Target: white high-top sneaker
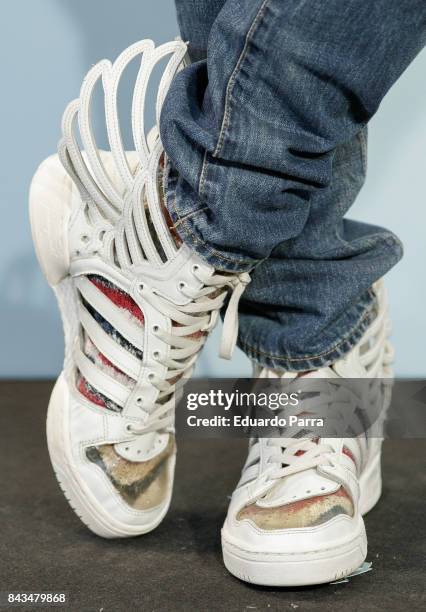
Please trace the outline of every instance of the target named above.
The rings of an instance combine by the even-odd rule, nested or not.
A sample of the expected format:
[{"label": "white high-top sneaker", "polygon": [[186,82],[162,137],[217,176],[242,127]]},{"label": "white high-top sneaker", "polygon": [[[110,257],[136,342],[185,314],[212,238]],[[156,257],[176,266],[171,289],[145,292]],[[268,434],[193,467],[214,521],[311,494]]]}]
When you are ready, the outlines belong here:
[{"label": "white high-top sneaker", "polygon": [[[157,95],[157,121],[171,78],[183,64],[187,46],[178,41],[156,47],[147,39],[126,49],[113,65],[105,60],[93,67],[84,80],[80,95],[65,111],[59,154],[43,161],[32,182],[30,194],[30,213],[34,243],[41,267],[58,300],[65,330],[65,362],[50,399],[47,422],[47,439],[52,464],[61,487],[74,510],[91,530],[104,537],[124,537],[145,533],[156,527],[165,515],[171,499],[175,459],[174,422],[175,394],[189,375],[229,290],[233,292],[225,318],[223,356],[229,356],[236,338],[238,299],[249,279],[247,274],[236,276],[219,274],[179,241],[168,226],[161,195],[164,154],[157,130],[145,136],[144,107],[148,78],[159,61],[169,56]],[[141,61],[133,96],[132,123],[135,152],[123,151],[117,105],[118,84],[125,68],[140,55]],[[91,105],[94,89],[100,81],[104,89],[105,115],[110,151],[99,151],[91,128]],[[75,133],[78,124],[79,140]]]},{"label": "white high-top sneaker", "polygon": [[[241,478],[233,495],[222,531],[222,543],[224,563],[229,571],[240,579],[257,584],[276,586],[293,586],[325,583],[348,575],[364,561],[367,553],[367,539],[362,516],[375,505],[381,495],[381,477],[380,458],[382,438],[368,436],[368,432],[352,438],[309,438],[305,437],[254,439],[250,441],[248,458],[243,469]],[[391,387],[386,381],[392,378],[392,350],[387,339],[390,331],[384,287],[379,282],[376,286],[377,302],[375,319],[355,348],[332,366],[306,374],[305,378],[319,379],[358,378],[384,379],[382,407],[389,403]],[[257,371],[257,377],[275,378],[280,377],[294,378],[297,374],[280,375],[270,370]],[[380,423],[376,422],[376,431],[381,435]],[[385,411],[381,410],[378,421],[383,420]],[[366,407],[356,401],[355,405],[361,410]],[[318,380],[318,384],[324,387],[324,381]]]}]

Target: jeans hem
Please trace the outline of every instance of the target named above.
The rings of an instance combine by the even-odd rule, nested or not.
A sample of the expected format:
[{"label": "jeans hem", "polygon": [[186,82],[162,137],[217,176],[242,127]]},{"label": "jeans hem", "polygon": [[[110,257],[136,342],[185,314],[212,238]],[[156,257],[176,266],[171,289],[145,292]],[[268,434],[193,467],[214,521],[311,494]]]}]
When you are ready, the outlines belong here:
[{"label": "jeans hem", "polygon": [[354,326],[342,337],[336,341],[330,346],[319,353],[301,356],[297,355],[280,355],[268,353],[261,348],[252,346],[246,341],[239,339],[238,345],[245,354],[259,365],[263,367],[290,372],[300,372],[317,369],[331,365],[351,351],[360,340],[367,329],[374,319],[375,315],[375,300],[366,307]]},{"label": "jeans hem", "polygon": [[177,195],[177,178],[168,163],[166,168],[164,182],[164,194],[166,207],[173,223],[173,228],[186,245],[200,256],[205,261],[216,269],[222,271],[230,273],[236,273],[249,272],[263,261],[250,258],[243,259],[240,255],[226,251],[222,251],[209,245],[204,238],[200,228],[200,220],[203,219],[202,225],[208,228],[208,221],[205,215],[209,208],[202,205],[198,208],[182,210],[180,201]]}]

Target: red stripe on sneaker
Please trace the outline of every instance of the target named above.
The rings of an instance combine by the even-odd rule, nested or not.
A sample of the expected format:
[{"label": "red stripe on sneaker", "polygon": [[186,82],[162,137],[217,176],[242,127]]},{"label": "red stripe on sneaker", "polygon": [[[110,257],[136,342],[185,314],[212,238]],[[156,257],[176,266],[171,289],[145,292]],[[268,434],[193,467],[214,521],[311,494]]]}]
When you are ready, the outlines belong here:
[{"label": "red stripe on sneaker", "polygon": [[100,407],[106,408],[106,404],[100,396],[91,391],[88,387],[86,380],[81,376],[80,376],[78,381],[78,385],[77,385],[79,392],[91,402]]},{"label": "red stripe on sneaker", "polygon": [[126,293],[108,281],[96,276],[89,276],[89,280],[107,297],[116,305],[121,308],[125,309],[129,312],[142,323],[144,322],[144,316],[141,310],[134,300]]},{"label": "red stripe on sneaker", "polygon": [[125,373],[121,370],[110,361],[105,355],[98,351],[97,350],[97,355],[101,362],[105,365],[114,369],[117,373],[125,375],[123,374]]},{"label": "red stripe on sneaker", "polygon": [[342,453],[349,457],[352,460],[356,467],[356,461],[354,456],[352,452],[345,446],[343,446]]}]

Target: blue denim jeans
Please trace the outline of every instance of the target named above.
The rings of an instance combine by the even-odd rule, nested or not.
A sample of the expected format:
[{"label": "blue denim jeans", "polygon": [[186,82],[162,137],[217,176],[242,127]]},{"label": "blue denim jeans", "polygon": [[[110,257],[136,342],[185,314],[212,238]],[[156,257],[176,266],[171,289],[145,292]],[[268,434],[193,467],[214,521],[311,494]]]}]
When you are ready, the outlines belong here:
[{"label": "blue denim jeans", "polygon": [[307,370],[331,363],[351,349],[370,322],[375,308],[371,285],[397,263],[402,253],[401,243],[390,231],[344,218],[364,182],[366,167],[367,125],[387,91],[426,43],[426,4],[425,0],[183,0],[175,0],[183,40],[188,40],[192,63],[175,78],[164,105],[161,120],[161,136],[170,161],[167,188],[167,208],[182,239],[212,265],[224,271],[252,271],[252,280],[240,303],[239,345],[249,357],[264,365],[285,370]]}]

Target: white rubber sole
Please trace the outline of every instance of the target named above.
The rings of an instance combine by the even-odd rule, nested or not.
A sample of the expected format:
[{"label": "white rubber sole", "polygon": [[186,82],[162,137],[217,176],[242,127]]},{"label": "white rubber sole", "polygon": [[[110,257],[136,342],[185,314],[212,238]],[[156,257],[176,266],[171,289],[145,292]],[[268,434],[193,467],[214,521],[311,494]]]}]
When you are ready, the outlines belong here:
[{"label": "white rubber sole", "polygon": [[316,552],[301,554],[256,554],[231,544],[222,536],[223,557],[225,565],[229,572],[243,581],[259,585],[281,587],[293,587],[319,584],[331,582],[347,576],[360,566],[365,559],[367,551],[367,543],[365,535],[361,534],[347,545],[328,549],[320,553]]},{"label": "white rubber sole", "polygon": [[[255,552],[246,550],[243,543],[237,543],[227,534],[225,526],[222,530],[222,547],[224,564],[230,573],[243,581],[264,586],[291,587],[320,584],[334,581],[349,575],[363,563],[367,554],[367,538],[363,521],[361,517],[356,532],[351,540],[334,546],[331,541],[328,549],[319,551],[314,550],[301,554],[297,552],[287,553],[279,553]],[[377,503],[381,493],[381,478],[380,453],[362,475],[360,479],[360,487],[361,491],[360,504],[361,513],[365,514]]]},{"label": "white rubber sole", "polygon": [[[37,257],[41,268],[49,284],[55,292],[63,322],[65,337],[65,364],[70,360],[72,340],[76,314],[73,304],[69,270],[67,231],[70,212],[69,207],[64,199],[71,198],[71,181],[64,173],[57,157],[51,157],[41,164],[33,178],[30,190],[29,203],[31,228]],[[49,402],[46,429],[49,455],[58,483],[71,507],[83,523],[94,533],[105,538],[132,537],[150,532],[158,526],[167,512],[171,500],[170,496],[153,521],[145,524],[131,525],[120,522],[106,512],[82,479],[73,460],[68,429],[69,392],[64,370],[57,380]],[[170,463],[170,470],[173,474],[175,458]]]}]

